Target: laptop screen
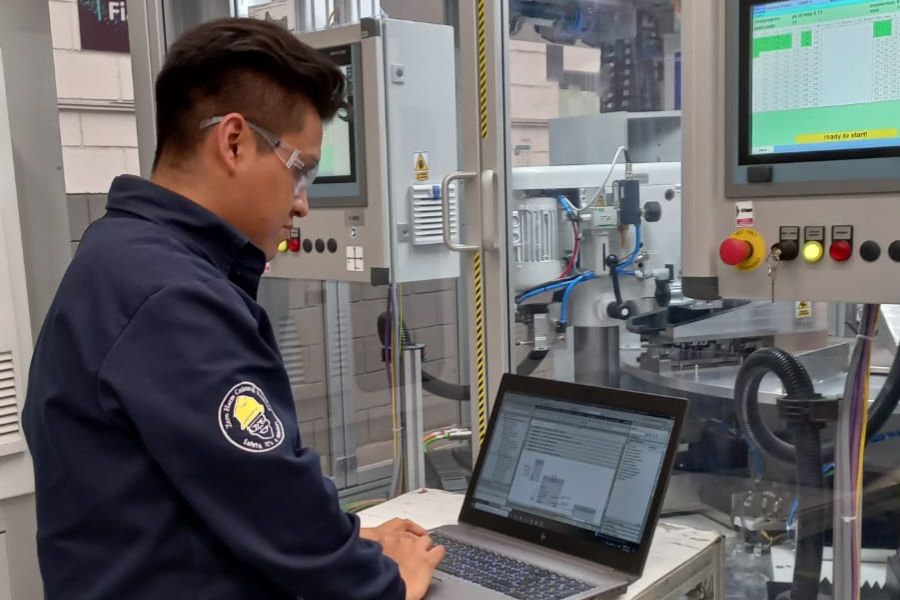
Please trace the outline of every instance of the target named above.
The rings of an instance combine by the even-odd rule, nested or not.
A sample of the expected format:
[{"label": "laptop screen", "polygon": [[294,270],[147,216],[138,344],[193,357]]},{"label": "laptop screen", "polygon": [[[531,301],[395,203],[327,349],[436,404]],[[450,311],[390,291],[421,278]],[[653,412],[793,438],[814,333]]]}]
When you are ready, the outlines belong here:
[{"label": "laptop screen", "polygon": [[621,408],[614,408],[506,390],[493,425],[493,429],[471,497],[471,508],[545,530],[573,536],[626,553],[639,552],[642,538],[651,515],[651,504],[660,480],[670,440],[676,425],[675,417]]}]

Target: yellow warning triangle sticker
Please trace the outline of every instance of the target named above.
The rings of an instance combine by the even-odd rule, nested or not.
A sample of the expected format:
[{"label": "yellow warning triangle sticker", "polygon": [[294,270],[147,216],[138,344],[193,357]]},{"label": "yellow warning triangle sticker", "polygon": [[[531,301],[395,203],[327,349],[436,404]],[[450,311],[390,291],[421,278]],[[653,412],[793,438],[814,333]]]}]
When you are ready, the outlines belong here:
[{"label": "yellow warning triangle sticker", "polygon": [[428,180],[430,176],[430,170],[428,162],[427,152],[422,151],[415,154],[414,168],[416,175],[416,181],[420,182],[424,182]]}]

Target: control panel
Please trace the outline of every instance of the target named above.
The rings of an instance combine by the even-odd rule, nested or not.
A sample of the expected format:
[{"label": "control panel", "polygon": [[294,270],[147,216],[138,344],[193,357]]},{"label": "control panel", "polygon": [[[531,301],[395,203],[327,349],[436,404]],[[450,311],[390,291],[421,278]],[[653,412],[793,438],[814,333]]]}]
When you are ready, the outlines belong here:
[{"label": "control panel", "polygon": [[683,123],[684,139],[683,261],[685,294],[690,297],[900,303],[900,226],[900,85],[895,85],[894,68],[884,61],[885,52],[900,36],[900,5],[858,0],[849,11],[828,0],[736,0],[732,2],[686,3],[683,14],[685,71]]},{"label": "control panel", "polygon": [[[339,248],[337,240],[333,238],[326,240],[319,238],[315,239],[307,238],[301,240],[300,229],[295,227],[290,232],[289,239],[281,242],[277,248],[280,253],[289,253],[298,254],[302,252],[308,254],[317,253],[323,255],[326,251],[331,254],[336,254]],[[348,248],[347,259],[356,258],[356,253]],[[357,269],[348,264],[348,271],[357,271]]]},{"label": "control panel", "polygon": [[[300,35],[302,40],[330,56],[342,69],[348,81],[349,114],[336,118],[325,126],[319,175],[309,190],[310,215],[298,220],[269,266],[269,276],[359,282],[381,285],[460,276],[460,257],[443,245],[443,213],[440,181],[457,167],[457,146],[455,61],[453,29],[447,26],[387,19],[364,19],[358,23]],[[451,236],[458,237],[458,218],[455,188],[451,185],[449,198]]]},{"label": "control panel", "polygon": [[[795,300],[815,293],[815,299],[828,298],[863,301],[859,290],[849,289],[856,285],[867,285],[866,278],[871,277],[876,290],[881,285],[881,276],[900,275],[900,231],[886,231],[880,235],[870,235],[885,227],[873,227],[871,223],[819,225],[783,225],[776,227],[760,227],[761,223],[753,227],[741,227],[729,232],[718,246],[718,281],[730,283],[734,277],[736,285],[724,289],[740,289],[744,297],[758,297],[759,293],[754,294],[752,286],[760,285],[773,276],[767,268],[777,261],[777,273],[774,283],[776,298],[785,298],[785,294],[796,294]],[[884,282],[883,298],[896,298],[900,295],[894,293],[888,282]],[[866,231],[869,236],[857,237],[858,230]],[[766,236],[763,232],[774,231],[771,236]]]},{"label": "control panel", "polygon": [[[781,226],[775,243],[771,247],[767,247],[763,236],[755,229],[739,229],[730,234],[720,245],[719,254],[722,264],[746,271],[752,271],[761,266],[764,259],[770,256],[778,259],[781,264],[800,259],[811,265],[821,262],[826,257],[835,263],[847,263],[856,258],[866,263],[875,263],[882,260],[900,263],[900,240],[866,240],[855,246],[854,241],[854,225],[833,225],[827,235],[825,226]],[[883,248],[887,248],[887,254],[883,254]]]}]

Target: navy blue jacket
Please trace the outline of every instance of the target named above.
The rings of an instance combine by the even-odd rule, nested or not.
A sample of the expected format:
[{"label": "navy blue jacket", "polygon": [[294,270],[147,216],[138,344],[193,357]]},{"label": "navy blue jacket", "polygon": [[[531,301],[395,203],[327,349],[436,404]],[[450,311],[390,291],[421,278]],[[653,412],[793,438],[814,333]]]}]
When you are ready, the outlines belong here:
[{"label": "navy blue jacket", "polygon": [[380,545],[358,538],[358,518],[341,512],[334,485],[322,475],[317,452],[302,447],[290,386],[270,323],[255,297],[265,262],[264,254],[227,223],[186,198],[141,179],[124,175],[112,183],[106,216],[89,228],[62,282],[35,347],[23,420],[35,467],[39,558],[48,600],[221,600],[338,599],[343,600],[402,599],[406,592],[396,564],[382,554]]}]

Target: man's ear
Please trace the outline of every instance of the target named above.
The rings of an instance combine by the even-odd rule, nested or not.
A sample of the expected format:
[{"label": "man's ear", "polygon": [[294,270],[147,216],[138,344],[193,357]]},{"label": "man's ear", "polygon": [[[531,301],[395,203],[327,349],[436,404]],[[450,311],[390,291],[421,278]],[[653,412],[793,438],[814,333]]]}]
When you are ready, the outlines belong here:
[{"label": "man's ear", "polygon": [[247,144],[253,142],[253,134],[242,115],[235,113],[230,113],[222,118],[221,122],[217,126],[214,133],[216,155],[230,173],[236,171],[239,163],[247,152]]}]

